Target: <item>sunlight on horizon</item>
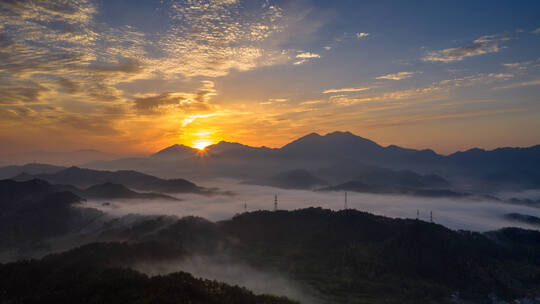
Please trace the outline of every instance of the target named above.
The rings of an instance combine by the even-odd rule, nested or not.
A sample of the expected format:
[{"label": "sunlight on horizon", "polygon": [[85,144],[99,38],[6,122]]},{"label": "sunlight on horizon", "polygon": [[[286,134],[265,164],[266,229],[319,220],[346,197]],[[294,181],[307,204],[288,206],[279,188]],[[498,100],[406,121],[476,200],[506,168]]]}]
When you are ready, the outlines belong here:
[{"label": "sunlight on horizon", "polygon": [[201,130],[197,129],[192,131],[186,132],[181,136],[180,140],[182,144],[186,145],[191,147],[202,151],[208,146],[218,143],[221,139],[221,138],[216,130],[211,130],[205,129]]},{"label": "sunlight on horizon", "polygon": [[196,141],[192,146],[192,147],[200,150],[204,150],[207,146],[214,144],[212,142],[204,140],[200,140],[202,141]]}]

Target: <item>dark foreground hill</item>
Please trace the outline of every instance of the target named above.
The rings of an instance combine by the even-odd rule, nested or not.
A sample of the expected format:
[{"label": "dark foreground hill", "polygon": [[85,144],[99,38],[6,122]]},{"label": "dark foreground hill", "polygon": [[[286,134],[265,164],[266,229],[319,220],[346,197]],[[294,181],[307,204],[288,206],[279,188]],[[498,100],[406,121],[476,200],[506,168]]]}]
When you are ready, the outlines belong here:
[{"label": "dark foreground hill", "polygon": [[134,303],[223,304],[291,304],[296,303],[285,298],[268,295],[255,295],[247,289],[210,280],[198,279],[185,272],[178,272],[163,276],[151,277],[136,271],[116,266],[117,265],[168,258],[183,254],[175,248],[164,248],[158,244],[152,243],[139,244],[110,243],[89,245],[61,254],[51,255],[39,261],[23,261],[0,266],[0,303],[7,303]]},{"label": "dark foreground hill", "polygon": [[332,296],[337,303],[401,303],[440,302],[457,293],[465,299],[484,302],[491,293],[508,300],[540,294],[540,232],[517,229],[509,229],[483,234],[464,231],[453,231],[439,225],[416,220],[391,219],[353,210],[334,212],[327,210],[311,208],[297,211],[259,212],[240,215],[229,221],[219,223],[219,228],[241,240],[242,247],[239,254],[256,264],[271,266],[288,273],[299,280],[308,282],[323,294]]},{"label": "dark foreground hill", "polygon": [[[102,215],[99,211],[76,207],[78,197],[68,192],[53,192],[51,184],[35,180],[24,183],[11,182],[0,188],[1,199],[0,220],[0,246],[18,246],[32,240],[70,235],[73,243],[78,243],[126,241],[140,249],[118,250],[118,242],[84,247],[30,263],[31,267],[21,262],[4,266],[0,278],[20,285],[1,284],[0,296],[13,295],[1,302],[22,302],[22,284],[40,287],[45,297],[58,291],[73,296],[84,295],[93,288],[100,296],[112,286],[131,295],[134,283],[138,292],[154,292],[152,285],[155,279],[131,272],[112,270],[121,267],[129,267],[137,261],[153,262],[197,256],[226,256],[266,272],[282,274],[315,291],[323,303],[446,303],[453,297],[482,304],[494,297],[511,301],[540,296],[540,232],[513,228],[485,233],[451,230],[439,225],[416,220],[388,218],[354,210],[333,211],[317,208],[274,212],[262,211],[240,214],[229,220],[215,223],[196,217],[177,219],[162,217],[140,220],[115,219],[95,224],[93,229],[81,233],[81,226]],[[87,272],[89,265],[103,265],[96,268],[98,272]],[[88,278],[76,284],[70,285],[74,278]]]},{"label": "dark foreground hill", "polygon": [[[116,242],[72,251],[62,256],[76,274],[79,266],[92,265],[92,259],[105,260],[108,267],[128,267],[135,261],[165,261],[192,256],[226,256],[266,272],[282,274],[314,291],[322,303],[450,303],[452,297],[476,303],[485,303],[497,298],[509,301],[531,299],[540,295],[540,232],[512,228],[486,233],[476,233],[464,231],[453,231],[439,225],[416,220],[391,219],[353,210],[337,212],[316,208],[293,211],[261,212],[246,213],[216,224],[202,219],[186,218],[170,223],[159,218],[146,221],[127,227],[101,230],[100,239],[127,240],[135,245],[153,248],[153,254],[143,250],[127,250],[115,253]],[[14,276],[34,275],[32,271],[24,272],[20,264],[8,264]],[[120,289],[129,282],[114,282]],[[40,263],[48,263],[48,258],[34,264],[40,269]],[[98,288],[106,288],[95,278]],[[144,284],[151,284],[151,280],[143,279]],[[53,267],[62,269],[62,263]],[[66,277],[58,277],[61,282]]]}]

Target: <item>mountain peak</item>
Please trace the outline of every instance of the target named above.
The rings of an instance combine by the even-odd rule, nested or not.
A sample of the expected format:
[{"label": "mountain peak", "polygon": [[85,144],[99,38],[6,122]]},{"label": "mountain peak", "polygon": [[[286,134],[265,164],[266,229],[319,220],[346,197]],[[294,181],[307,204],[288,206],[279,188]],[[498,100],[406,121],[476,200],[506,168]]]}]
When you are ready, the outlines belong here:
[{"label": "mountain peak", "polygon": [[333,150],[337,152],[347,150],[353,147],[358,148],[366,149],[383,148],[372,141],[355,135],[350,132],[335,131],[322,136],[316,133],[312,133],[302,137],[282,147],[282,149],[286,151],[293,151],[312,154],[316,152]]},{"label": "mountain peak", "polygon": [[182,159],[196,155],[198,151],[197,149],[185,145],[179,144],[174,144],[155,153],[150,156],[154,158],[177,159]]},{"label": "mountain peak", "polygon": [[347,137],[345,136],[356,137],[360,137],[348,131],[333,131],[335,132],[328,133],[324,136],[331,136],[329,137],[336,136],[340,136]]}]

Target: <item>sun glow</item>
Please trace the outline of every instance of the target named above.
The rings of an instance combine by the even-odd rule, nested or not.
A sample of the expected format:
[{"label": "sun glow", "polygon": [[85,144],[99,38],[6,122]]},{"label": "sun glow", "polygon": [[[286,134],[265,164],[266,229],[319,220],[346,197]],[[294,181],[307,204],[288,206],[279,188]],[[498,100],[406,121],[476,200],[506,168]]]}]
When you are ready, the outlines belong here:
[{"label": "sun glow", "polygon": [[195,141],[192,146],[193,147],[200,150],[203,150],[208,146],[214,143],[204,140],[198,140],[200,141]]},{"label": "sun glow", "polygon": [[213,129],[207,129],[196,129],[192,130],[188,129],[184,129],[180,139],[180,142],[188,146],[192,147],[201,151],[204,151],[207,146],[218,143],[221,139],[219,132]]}]

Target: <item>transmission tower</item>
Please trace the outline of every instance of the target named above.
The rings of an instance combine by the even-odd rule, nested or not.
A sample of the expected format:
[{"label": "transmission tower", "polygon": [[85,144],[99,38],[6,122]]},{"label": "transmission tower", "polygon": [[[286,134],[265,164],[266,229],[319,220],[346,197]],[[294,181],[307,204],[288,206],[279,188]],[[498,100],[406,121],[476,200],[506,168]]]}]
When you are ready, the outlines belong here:
[{"label": "transmission tower", "polygon": [[416,220],[420,220],[419,219],[420,214],[418,209],[417,208],[416,216]]},{"label": "transmission tower", "polygon": [[433,214],[431,210],[430,213],[430,222],[433,223]]},{"label": "transmission tower", "polygon": [[247,203],[244,203],[244,212],[247,213]]},{"label": "transmission tower", "polygon": [[344,201],[344,210],[347,210],[348,208],[347,196],[347,192],[345,192]]},{"label": "transmission tower", "polygon": [[278,207],[278,199],[277,194],[275,194],[274,201],[274,211],[277,211]]}]

